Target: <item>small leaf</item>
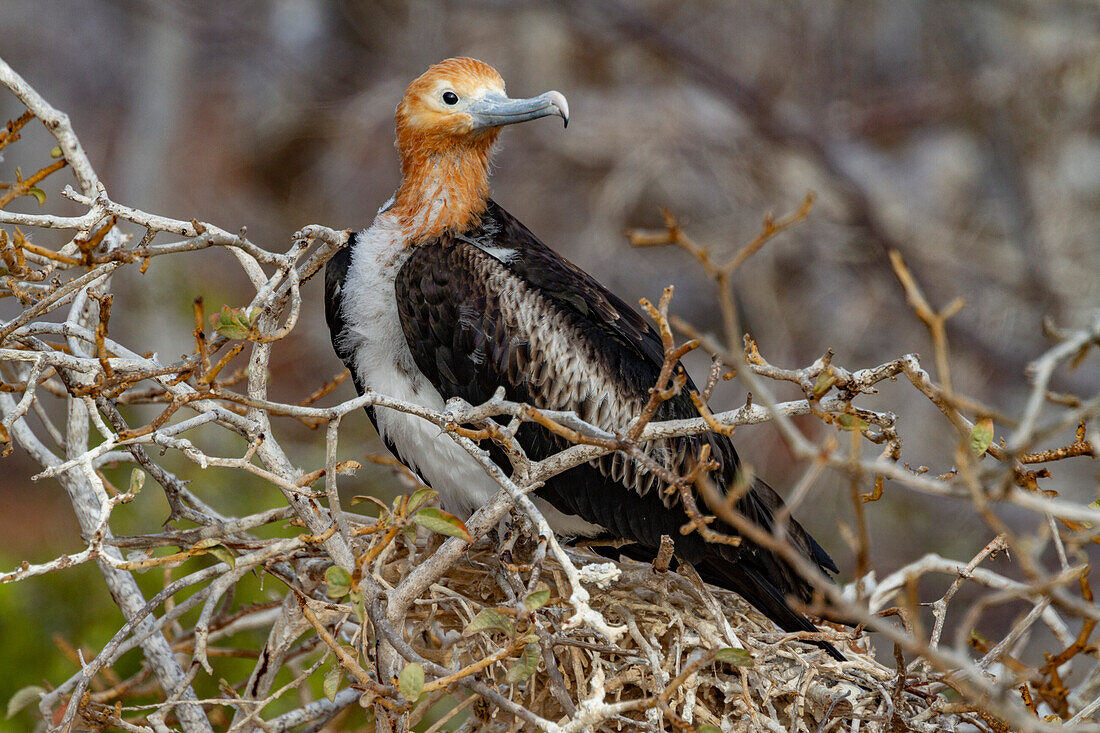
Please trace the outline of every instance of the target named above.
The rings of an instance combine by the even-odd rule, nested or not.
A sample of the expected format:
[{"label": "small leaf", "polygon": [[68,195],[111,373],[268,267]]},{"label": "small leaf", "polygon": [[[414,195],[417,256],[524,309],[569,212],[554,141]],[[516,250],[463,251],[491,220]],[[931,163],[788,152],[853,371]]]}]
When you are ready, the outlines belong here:
[{"label": "small leaf", "polygon": [[28,189],[27,194],[35,198],[39,206],[45,205],[46,201],[46,193],[40,188],[35,186]]},{"label": "small leaf", "polygon": [[403,697],[410,702],[416,701],[419,697],[424,685],[424,672],[421,666],[416,663],[408,663],[400,674],[398,680],[398,688]]},{"label": "small leaf", "polygon": [[417,535],[417,526],[414,524],[408,524],[401,529],[402,534],[411,542],[415,542]]},{"label": "small leaf", "polygon": [[860,431],[868,428],[868,423],[858,416],[845,413],[837,416],[837,422],[843,430],[852,431]]},{"label": "small leaf", "polygon": [[352,460],[346,460],[337,464],[334,468],[336,473],[340,474],[351,473],[363,467],[358,461]]},{"label": "small leaf", "polygon": [[222,545],[218,545],[209,550],[209,554],[211,554],[219,560],[227,564],[231,569],[235,569],[235,555],[226,547]]},{"label": "small leaf", "polygon": [[353,611],[360,624],[364,623],[366,615],[363,591],[358,588],[353,588],[349,594],[349,598],[352,604]]},{"label": "small leaf", "polygon": [[549,588],[534,591],[527,596],[524,600],[524,606],[531,611],[535,610],[545,605],[549,602],[550,594]]},{"label": "small leaf", "polygon": [[250,334],[255,321],[259,315],[260,311],[254,308],[248,311],[242,308],[231,308],[226,304],[215,318],[215,332],[227,338],[239,340],[244,339]]},{"label": "small leaf", "polygon": [[40,686],[32,685],[23,688],[19,690],[8,700],[7,711],[5,719],[10,719],[25,707],[39,699],[41,695],[46,694],[47,690]]},{"label": "small leaf", "polygon": [[326,674],[323,681],[323,692],[330,702],[335,702],[335,698],[343,678],[343,669],[339,664],[335,664]]},{"label": "small leaf", "polygon": [[828,392],[831,387],[838,381],[831,367],[818,375],[812,390],[812,394],[815,399],[819,398]]},{"label": "small leaf", "polygon": [[350,503],[351,506],[361,503],[372,503],[379,507],[380,511],[380,517],[388,516],[391,513],[390,508],[374,496],[364,495],[356,495],[351,498]]},{"label": "small leaf", "polygon": [[326,581],[328,585],[327,594],[330,598],[337,599],[341,598],[349,593],[352,581],[351,576],[343,567],[333,565],[327,569],[325,575]]},{"label": "small leaf", "polygon": [[537,670],[540,659],[540,648],[538,644],[531,643],[526,645],[520,657],[508,669],[506,675],[506,681],[513,684],[524,680],[531,676]]},{"label": "small leaf", "polygon": [[505,614],[497,608],[488,607],[479,612],[465,629],[462,634],[467,635],[481,631],[491,629],[499,629],[511,636],[514,632],[514,625],[511,619]]},{"label": "small leaf", "polygon": [[216,538],[205,538],[194,544],[190,549],[191,551],[195,552],[207,550],[220,544],[220,541]]},{"label": "small leaf", "polygon": [[697,733],[722,733],[721,729],[713,725],[708,724],[700,726],[696,729]]},{"label": "small leaf", "polygon": [[142,489],[144,484],[146,475],[145,472],[138,468],[134,468],[131,474],[129,486],[129,493],[136,494]]},{"label": "small leaf", "polygon": [[749,667],[753,666],[753,660],[749,652],[743,649],[731,648],[723,648],[715,651],[714,656],[715,660],[739,667]]},{"label": "small leaf", "polygon": [[988,449],[992,443],[994,435],[993,420],[987,417],[977,422],[971,430],[969,438],[969,445],[971,450],[976,457],[981,457]]},{"label": "small leaf", "polygon": [[448,536],[460,538],[467,542],[473,542],[472,537],[462,520],[452,514],[437,508],[431,507],[420,510],[412,520],[430,531]]},{"label": "small leaf", "polygon": [[64,154],[60,146],[54,146],[50,151],[50,157],[56,159],[61,158]]},{"label": "small leaf", "polygon": [[409,499],[407,507],[407,512],[411,514],[413,513],[425,504],[438,496],[439,493],[429,488],[424,488],[413,493]]}]

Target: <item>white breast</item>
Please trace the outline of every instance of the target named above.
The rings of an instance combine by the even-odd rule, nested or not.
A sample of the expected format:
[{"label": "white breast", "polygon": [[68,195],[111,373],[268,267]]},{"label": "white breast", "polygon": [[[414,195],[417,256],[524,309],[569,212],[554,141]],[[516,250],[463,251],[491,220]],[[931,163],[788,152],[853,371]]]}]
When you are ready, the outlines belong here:
[{"label": "white breast", "polygon": [[[346,325],[344,340],[354,358],[354,367],[361,383],[381,394],[440,411],[445,407],[444,397],[416,366],[402,329],[397,308],[395,277],[411,252],[395,219],[382,212],[371,228],[360,233],[352,250],[352,260],[343,287],[342,310]],[[379,434],[395,446],[402,459],[439,493],[444,507],[465,518],[489,501],[499,488],[471,456],[432,423],[415,416],[388,408],[376,407],[375,417]],[[573,515],[564,515],[539,498],[535,500],[555,531],[565,534],[591,536],[601,529]]]}]

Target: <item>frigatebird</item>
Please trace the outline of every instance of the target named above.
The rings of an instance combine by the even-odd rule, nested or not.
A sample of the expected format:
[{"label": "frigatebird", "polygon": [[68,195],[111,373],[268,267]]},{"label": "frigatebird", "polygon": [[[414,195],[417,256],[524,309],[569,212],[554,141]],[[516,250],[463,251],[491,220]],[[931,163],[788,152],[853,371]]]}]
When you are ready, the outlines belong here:
[{"label": "frigatebird", "polygon": [[[469,58],[453,58],[435,64],[410,84],[396,110],[396,142],[403,176],[399,187],[368,228],[350,235],[348,245],[331,258],[326,271],[326,311],[335,351],[349,368],[356,386],[440,411],[455,396],[479,405],[503,387],[507,399],[544,409],[567,411],[604,430],[622,429],[641,413],[659,376],[666,353],[659,334],[632,307],[547,246],[489,196],[490,157],[503,126],[550,116],[570,119],[566,98],[555,90],[527,99],[508,98],[501,75],[488,64]],[[688,518],[678,493],[638,459],[618,451],[563,472],[536,491],[536,502],[556,533],[569,538],[628,539],[617,551],[638,559],[653,559],[663,534],[673,538],[676,558],[691,563],[704,580],[736,592],[786,631],[817,631],[787,600],[811,601],[813,588],[782,557],[744,538],[737,546],[706,541],[698,532],[680,533]],[[444,508],[465,517],[490,500],[499,487],[470,455],[429,421],[391,408],[367,409],[378,432],[393,454],[440,494]],[[729,436],[708,433],[652,442],[646,454],[677,475],[688,473],[706,445],[716,466],[709,477],[722,492],[736,486],[740,463]],[[740,514],[769,532],[783,500],[766,484],[756,478],[734,506]],[[569,446],[565,439],[531,421],[519,427],[516,437],[530,459],[541,460]],[[790,543],[825,573],[838,571],[828,553],[793,519],[786,530]],[[695,388],[689,377],[680,393],[659,405],[657,420],[700,416],[687,393]],[[710,528],[734,536],[734,528],[718,520]],[[844,659],[831,644],[816,642],[835,658]]]}]

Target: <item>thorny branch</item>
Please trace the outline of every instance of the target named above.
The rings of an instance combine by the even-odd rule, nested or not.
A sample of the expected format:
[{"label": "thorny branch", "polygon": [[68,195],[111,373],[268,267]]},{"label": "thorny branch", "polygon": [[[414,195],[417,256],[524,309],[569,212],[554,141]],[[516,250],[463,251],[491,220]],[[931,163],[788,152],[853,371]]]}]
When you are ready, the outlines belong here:
[{"label": "thorny branch", "polygon": [[[933,337],[935,379],[914,354],[849,372],[828,352],[805,369],[768,364],[756,342],[740,335],[732,281],[754,252],[811,214],[812,195],[791,215],[765,218],[760,232],[723,264],[665,214],[666,232],[633,234],[637,245],[673,244],[689,252],[718,286],[725,344],[670,315],[671,288],[654,305],[643,301],[662,338],[666,361],[647,401],[632,423],[609,431],[567,414],[494,398],[479,406],[454,401],[439,412],[373,392],[330,406],[319,405],[347,375],[332,377],[295,402],[271,399],[267,376],[272,351],[297,325],[303,286],[346,241],[346,233],[311,225],[279,253],[206,222],[176,220],[124,206],[109,197],[66,118],[0,60],[0,80],[29,110],[0,131],[2,148],[37,118],[57,140],[56,160],[8,187],[0,205],[3,288],[23,310],[0,327],[0,440],[27,453],[43,467],[35,480],[56,480],[68,491],[83,529],[80,550],[0,573],[6,584],[96,561],[126,619],[114,637],[68,679],[38,695],[38,710],[54,731],[104,724],[128,730],[289,730],[364,709],[380,731],[427,725],[430,708],[462,688],[451,713],[470,705],[472,725],[501,730],[526,723],[546,731],[695,729],[744,724],[771,730],[847,730],[858,724],[932,731],[968,724],[979,730],[1054,730],[1037,712],[1084,731],[1099,704],[1095,686],[1069,687],[1073,666],[1097,655],[1091,635],[1100,613],[1092,602],[1085,547],[1099,539],[1100,511],[1043,485],[1056,461],[1095,455],[1098,397],[1052,396],[1049,385],[1057,368],[1087,357],[1100,341],[1100,319],[1087,329],[1057,331],[1057,345],[1032,363],[1032,395],[1020,419],[1010,420],[954,390],[944,324],[958,306],[934,310],[898,256],[893,261],[910,303]],[[771,530],[750,524],[733,509],[742,486],[718,496],[705,450],[684,477],[670,472],[650,450],[659,440],[773,421],[806,472],[787,498],[804,507],[828,472],[847,477],[861,529],[889,487],[921,497],[971,499],[991,538],[975,558],[960,561],[929,554],[875,582],[865,530],[854,534],[858,575],[848,587],[833,586],[786,541],[790,512],[780,511]],[[667,543],[653,563],[609,563],[558,540],[529,494],[554,475],[617,450],[659,476],[688,511],[684,529],[730,545],[749,539],[780,554],[815,584],[821,600],[857,627],[822,626],[817,634],[782,634],[728,593],[706,587],[688,567],[673,574]],[[359,462],[339,459],[342,420],[368,406],[399,410],[429,421],[476,459],[501,490],[465,522],[432,506],[434,494],[405,472],[409,493],[369,516],[343,504],[337,489]],[[181,258],[202,249],[221,249],[236,259],[256,292],[247,302],[223,310],[208,333],[205,306],[196,300],[191,354],[170,362],[126,344],[112,320],[126,315],[112,300],[112,278],[121,272],[144,272],[153,257]],[[903,442],[896,415],[854,403],[901,377],[939,409],[959,438],[960,449],[942,475],[900,464]],[[204,487],[243,471],[281,493],[286,505],[236,518],[200,499]],[[146,474],[164,490],[173,514],[165,527],[125,538],[111,532],[112,517],[142,492]],[[63,194],[87,211],[77,217],[3,211],[19,195],[39,196],[37,184],[67,167],[77,182]],[[687,385],[680,359],[698,347],[715,359],[704,390],[690,395],[699,417],[656,421],[660,406]],[[324,463],[299,466],[280,446],[281,417],[324,429]],[[984,611],[1012,601],[1030,608],[1000,641],[967,638]],[[529,460],[514,436],[524,422],[535,422],[573,445],[542,461]],[[198,699],[191,685],[199,676],[219,675],[225,656],[257,660],[247,680],[228,680],[220,698]],[[740,408],[714,413],[707,404],[716,383],[737,373],[752,395]],[[931,604],[932,629],[920,620],[919,582],[934,573],[953,578],[949,590]],[[864,628],[874,629],[916,661],[896,666],[878,663]],[[277,601],[238,598],[240,581],[255,572],[283,590]],[[1059,645],[1036,667],[1023,661],[1040,620]],[[993,510],[1008,505],[1038,518],[1032,534],[1011,531]],[[151,568],[164,572],[164,588],[146,600],[130,573]],[[845,650],[842,665],[790,640],[823,638]],[[140,646],[147,667],[124,680],[113,669],[121,656]],[[202,469],[192,486],[164,466],[166,451]],[[32,243],[23,228],[72,233],[57,250]],[[512,511],[519,520],[504,553],[497,553],[491,534]],[[1006,550],[1021,567],[1018,579],[982,566]],[[778,403],[764,380],[797,384],[803,398]],[[228,641],[245,629],[267,635],[261,649],[237,648]],[[132,404],[161,404],[160,414],[143,424],[130,424]],[[292,711],[272,715],[265,706],[297,689],[302,696]],[[119,464],[133,464],[129,487],[116,490],[107,474]],[[826,434],[814,441],[791,417],[813,415]],[[1039,556],[1049,543],[1057,547],[1058,569],[1047,569]],[[489,458],[489,442],[509,456],[510,472]],[[738,537],[709,529],[716,518],[737,529]],[[947,619],[957,619],[954,645],[943,643]],[[194,440],[212,429],[231,439],[216,443]],[[295,683],[275,688],[282,668],[294,670]],[[879,447],[876,458],[863,457],[864,440]],[[1076,427],[1072,442],[1050,442]],[[677,344],[673,326],[690,336]],[[242,353],[249,366],[230,368]],[[1013,431],[998,441],[995,426]]]}]

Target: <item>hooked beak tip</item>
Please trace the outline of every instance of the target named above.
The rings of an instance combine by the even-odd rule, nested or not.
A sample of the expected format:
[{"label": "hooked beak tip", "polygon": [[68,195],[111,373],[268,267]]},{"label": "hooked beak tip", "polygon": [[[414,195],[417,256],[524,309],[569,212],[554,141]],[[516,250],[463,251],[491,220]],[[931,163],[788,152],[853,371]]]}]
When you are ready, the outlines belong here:
[{"label": "hooked beak tip", "polygon": [[468,112],[473,119],[474,128],[479,129],[503,126],[553,115],[561,116],[567,126],[569,115],[568,101],[560,92],[551,91],[530,99],[510,99],[501,94],[488,95],[471,103]]},{"label": "hooked beak tip", "polygon": [[552,105],[563,119],[564,127],[567,128],[569,121],[569,108],[568,103],[564,95],[556,91],[546,92],[544,96],[548,97]]}]

